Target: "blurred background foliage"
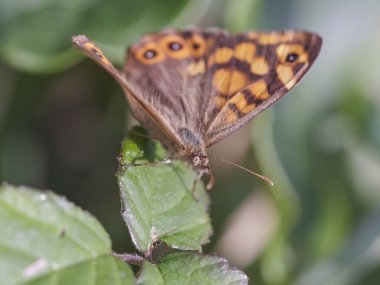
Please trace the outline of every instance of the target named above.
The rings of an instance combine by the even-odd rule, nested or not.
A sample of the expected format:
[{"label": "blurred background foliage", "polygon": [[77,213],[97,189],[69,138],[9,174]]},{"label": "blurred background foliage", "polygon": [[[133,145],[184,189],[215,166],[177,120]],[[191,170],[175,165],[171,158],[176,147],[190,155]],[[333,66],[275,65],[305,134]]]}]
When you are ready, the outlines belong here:
[{"label": "blurred background foliage", "polygon": [[237,32],[259,29],[279,29],[292,28],[307,29],[319,33],[324,39],[321,55],[305,79],[290,95],[211,150],[213,154],[263,172],[276,183],[272,189],[258,179],[228,165],[214,161],[217,184],[211,192],[211,213],[215,233],[206,249],[226,257],[250,276],[252,284],[366,284],[380,284],[380,33],[380,1],[330,0],[313,1],[291,0],[158,0],[154,1],[120,0],[101,1],[97,0],[66,1],[46,0],[0,0],[0,181],[54,190],[94,214],[110,233],[115,251],[134,252],[127,230],[120,217],[120,203],[115,175],[120,144],[132,122],[122,91],[108,75],[71,46],[70,37],[75,34],[85,34],[97,42],[116,64],[122,64],[126,46],[146,33],[168,26],[183,28],[189,25],[203,27],[218,26]]}]

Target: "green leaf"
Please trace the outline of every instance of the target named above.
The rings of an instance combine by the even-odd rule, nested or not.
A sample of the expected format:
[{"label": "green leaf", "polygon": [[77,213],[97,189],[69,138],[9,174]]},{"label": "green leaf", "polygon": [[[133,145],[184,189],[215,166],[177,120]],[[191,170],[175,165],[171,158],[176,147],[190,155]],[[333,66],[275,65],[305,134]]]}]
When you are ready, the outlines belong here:
[{"label": "green leaf", "polygon": [[65,199],[50,192],[40,192],[30,188],[1,185],[0,190],[0,284],[134,284],[134,279],[131,269],[125,264],[111,255],[111,244],[108,236],[98,221],[88,213],[80,209]]},{"label": "green leaf", "polygon": [[[165,281],[163,279],[160,271],[158,266],[151,263],[147,261],[145,261],[142,266],[141,270],[138,277],[137,284],[142,285],[165,285]],[[181,278],[182,280],[181,281],[185,279],[186,278]]]},{"label": "green leaf", "polygon": [[111,59],[120,62],[124,56],[126,46],[137,37],[147,32],[167,25],[179,15],[188,5],[189,0],[169,0],[145,1],[125,0],[121,1],[115,0],[108,1],[88,0],[77,1],[71,0],[63,1],[40,0],[36,1],[19,0],[21,1],[4,0],[0,2],[0,24],[2,28],[0,32],[0,57],[15,68],[30,72],[48,73],[63,70],[77,62],[81,58],[80,53],[72,48],[71,35],[85,33],[95,40],[108,44],[104,46]]},{"label": "green leaf", "polygon": [[[201,246],[208,242],[212,231],[209,217],[207,212],[208,204],[208,196],[201,181],[197,181],[195,190],[193,194],[193,186],[196,178],[195,174],[189,166],[179,161],[174,161],[168,165],[159,164],[140,166],[127,166],[132,163],[139,164],[161,160],[165,157],[165,153],[159,143],[133,135],[130,139],[126,139],[123,143],[121,155],[122,166],[118,175],[122,206],[122,216],[128,227],[133,241],[138,250],[145,253],[149,250],[150,245],[159,239],[165,242],[172,248],[201,250]],[[131,132],[142,132],[136,129]]]},{"label": "green leaf", "polygon": [[230,266],[229,265],[226,259],[215,255],[208,255],[192,252],[174,252],[165,256],[158,265],[154,265],[146,261],[143,266],[137,282],[140,285],[174,285],[178,284],[187,285],[193,284],[196,285],[200,284],[205,285],[209,284],[228,285],[248,284],[248,278],[243,272]]}]

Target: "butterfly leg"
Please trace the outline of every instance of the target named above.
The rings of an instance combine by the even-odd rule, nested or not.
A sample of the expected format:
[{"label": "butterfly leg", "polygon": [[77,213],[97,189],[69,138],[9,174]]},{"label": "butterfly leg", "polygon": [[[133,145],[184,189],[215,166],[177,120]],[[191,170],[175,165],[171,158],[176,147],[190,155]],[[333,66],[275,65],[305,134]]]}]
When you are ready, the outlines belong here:
[{"label": "butterfly leg", "polygon": [[132,166],[152,166],[165,165],[169,165],[172,161],[172,159],[168,158],[161,160],[152,162],[138,163],[130,163],[122,165],[127,167]]},{"label": "butterfly leg", "polygon": [[206,188],[207,190],[211,190],[213,187],[215,183],[215,177],[212,171],[211,171],[209,175],[210,175],[210,177],[208,183],[207,182]]},{"label": "butterfly leg", "polygon": [[195,190],[196,192],[196,187],[198,180],[199,182],[201,178],[203,173],[198,173],[196,177],[193,182],[191,193],[194,199],[194,200],[198,202],[199,200],[196,195]]}]

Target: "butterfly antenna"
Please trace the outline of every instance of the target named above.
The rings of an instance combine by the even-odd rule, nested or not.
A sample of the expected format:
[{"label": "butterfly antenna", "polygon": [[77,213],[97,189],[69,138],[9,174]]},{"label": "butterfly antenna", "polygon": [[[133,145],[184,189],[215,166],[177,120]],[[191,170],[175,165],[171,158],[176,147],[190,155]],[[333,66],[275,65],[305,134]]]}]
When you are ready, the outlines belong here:
[{"label": "butterfly antenna", "polygon": [[214,158],[226,163],[232,165],[241,169],[249,173],[258,177],[267,182],[270,186],[274,186],[274,184],[272,180],[267,177],[252,170],[246,168],[240,165],[230,161],[224,159],[219,157],[213,156],[209,156],[210,158]]}]

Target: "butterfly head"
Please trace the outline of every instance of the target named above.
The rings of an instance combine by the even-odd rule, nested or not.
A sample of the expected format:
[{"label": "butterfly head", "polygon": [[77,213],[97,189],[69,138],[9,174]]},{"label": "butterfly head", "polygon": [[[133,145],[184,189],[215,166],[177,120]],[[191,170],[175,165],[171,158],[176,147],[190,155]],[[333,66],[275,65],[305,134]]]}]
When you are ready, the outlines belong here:
[{"label": "butterfly head", "polygon": [[188,158],[188,160],[191,165],[193,169],[198,175],[200,177],[204,174],[209,175],[210,177],[205,189],[209,190],[212,188],[215,182],[214,176],[212,170],[209,158],[206,154],[200,154],[194,153],[196,154],[191,154]]},{"label": "butterfly head", "polygon": [[199,154],[193,154],[189,157],[189,161],[192,167],[197,173],[202,174],[210,174],[211,170],[211,167],[209,159],[207,155]]},{"label": "butterfly head", "polygon": [[182,127],[177,129],[177,134],[179,135],[181,143],[179,147],[174,150],[174,154],[187,161],[197,173],[208,174],[210,171],[210,164],[209,159],[205,151],[205,145],[201,135],[196,130],[192,130],[186,127]]}]

